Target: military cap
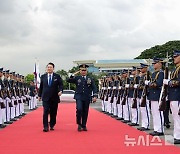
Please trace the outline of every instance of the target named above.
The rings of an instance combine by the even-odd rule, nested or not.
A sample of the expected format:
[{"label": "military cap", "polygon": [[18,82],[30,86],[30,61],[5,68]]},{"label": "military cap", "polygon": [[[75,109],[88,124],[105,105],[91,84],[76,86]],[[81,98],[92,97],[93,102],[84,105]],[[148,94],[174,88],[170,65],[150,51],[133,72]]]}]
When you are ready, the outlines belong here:
[{"label": "military cap", "polygon": [[132,66],[132,71],[135,71],[137,68],[138,67]]},{"label": "military cap", "polygon": [[141,63],[140,64],[140,68],[142,69],[143,68],[147,68],[149,66],[147,64]]},{"label": "military cap", "polygon": [[173,58],[174,57],[180,56],[180,50],[174,50],[173,54]]},{"label": "military cap", "polygon": [[157,63],[162,62],[164,61],[160,58],[154,57],[153,60],[152,64],[156,64]]},{"label": "military cap", "polygon": [[83,64],[79,65],[79,68],[86,68],[90,67],[86,64]]},{"label": "military cap", "polygon": [[0,68],[0,72],[2,73],[3,72],[3,68]]},{"label": "military cap", "polygon": [[122,74],[128,73],[128,70],[127,69],[123,69]]},{"label": "military cap", "polygon": [[11,70],[5,70],[5,73],[8,74],[9,74],[9,71]]},{"label": "military cap", "polygon": [[9,72],[9,74],[13,74],[12,75],[16,72]]}]

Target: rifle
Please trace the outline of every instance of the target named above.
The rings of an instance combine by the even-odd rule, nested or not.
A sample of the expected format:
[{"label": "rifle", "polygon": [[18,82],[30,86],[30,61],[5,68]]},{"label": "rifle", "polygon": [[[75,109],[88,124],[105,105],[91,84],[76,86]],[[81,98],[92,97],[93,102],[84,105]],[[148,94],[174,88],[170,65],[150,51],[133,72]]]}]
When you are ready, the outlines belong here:
[{"label": "rifle", "polygon": [[[138,89],[136,89],[138,88],[134,89],[133,98],[132,108],[137,108],[137,101],[138,93]],[[138,79],[136,75],[135,78],[135,84],[138,84]]]},{"label": "rifle", "polygon": [[[166,100],[168,89],[168,85],[163,84],[160,95],[159,102],[159,110],[161,111],[165,111],[166,107]],[[164,79],[168,79],[168,75],[169,73],[167,64],[166,62],[166,66],[164,72]]]},{"label": "rifle", "polygon": [[[146,105],[147,91],[148,93],[147,88],[148,90],[148,85],[145,85],[142,93],[141,104],[140,106],[143,107],[147,106]],[[149,78],[150,73],[151,72],[147,71],[146,78],[148,80],[150,80],[150,76]]]},{"label": "rifle", "polygon": [[114,98],[116,90],[116,87],[113,87],[112,94],[111,98],[110,103],[113,103],[114,102]]},{"label": "rifle", "polygon": [[121,85],[122,87],[121,81],[120,79],[119,83],[119,87],[117,97],[118,97],[116,103],[116,104],[120,104],[121,94],[122,90],[121,92]]},{"label": "rifle", "polygon": [[110,86],[109,80],[107,84],[108,89],[106,93],[106,96],[105,101],[108,101],[108,99],[110,91],[109,84]]},{"label": "rifle", "polygon": [[[125,89],[123,95],[122,105],[125,105],[126,103],[126,99],[128,95],[128,89],[130,89],[125,87]],[[126,84],[128,84],[129,80],[129,68],[128,71],[128,75],[126,79]]]}]

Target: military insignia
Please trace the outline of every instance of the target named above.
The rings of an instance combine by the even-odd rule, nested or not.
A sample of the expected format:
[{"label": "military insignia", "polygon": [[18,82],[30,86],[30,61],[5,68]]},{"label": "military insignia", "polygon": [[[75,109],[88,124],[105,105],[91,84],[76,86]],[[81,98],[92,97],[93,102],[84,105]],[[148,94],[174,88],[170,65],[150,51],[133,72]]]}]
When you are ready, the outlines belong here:
[{"label": "military insignia", "polygon": [[78,83],[82,82],[81,81],[81,79],[78,79]]},{"label": "military insignia", "polygon": [[57,81],[57,79],[54,79],[54,81]]},{"label": "military insignia", "polygon": [[87,80],[87,84],[91,84],[91,79],[89,77]]}]

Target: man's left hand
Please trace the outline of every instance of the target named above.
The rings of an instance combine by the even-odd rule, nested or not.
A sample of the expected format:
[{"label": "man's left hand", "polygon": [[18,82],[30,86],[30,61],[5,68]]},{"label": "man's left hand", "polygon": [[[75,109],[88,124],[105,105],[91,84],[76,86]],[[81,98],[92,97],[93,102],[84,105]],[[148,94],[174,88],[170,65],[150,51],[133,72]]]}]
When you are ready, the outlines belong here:
[{"label": "man's left hand", "polygon": [[62,91],[61,90],[58,94],[58,96],[61,96],[62,95]]},{"label": "man's left hand", "polygon": [[93,97],[92,100],[93,103],[95,103],[97,98],[95,97]]}]

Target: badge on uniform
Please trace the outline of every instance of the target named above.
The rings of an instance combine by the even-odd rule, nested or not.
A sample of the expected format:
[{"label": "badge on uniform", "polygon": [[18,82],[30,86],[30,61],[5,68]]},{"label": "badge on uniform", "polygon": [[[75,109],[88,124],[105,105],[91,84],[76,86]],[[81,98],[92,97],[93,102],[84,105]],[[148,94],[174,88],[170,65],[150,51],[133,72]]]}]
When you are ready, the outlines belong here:
[{"label": "badge on uniform", "polygon": [[81,81],[81,79],[78,79],[78,83],[82,82]]},{"label": "badge on uniform", "polygon": [[91,79],[89,77],[87,80],[87,84],[90,85],[91,83]]}]

